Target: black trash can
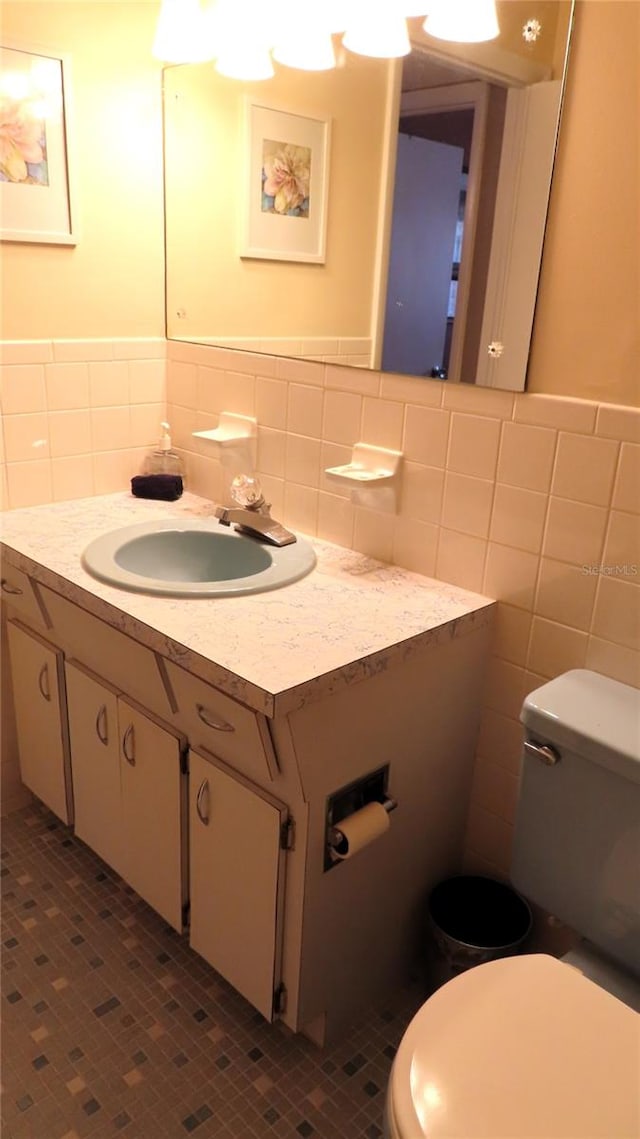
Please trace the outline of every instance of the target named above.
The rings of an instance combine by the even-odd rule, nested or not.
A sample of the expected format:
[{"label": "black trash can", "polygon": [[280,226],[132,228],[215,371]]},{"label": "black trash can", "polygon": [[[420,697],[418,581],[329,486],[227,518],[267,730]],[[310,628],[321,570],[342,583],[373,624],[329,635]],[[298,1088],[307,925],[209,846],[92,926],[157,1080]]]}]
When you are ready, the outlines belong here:
[{"label": "black trash can", "polygon": [[532,912],[526,900],[507,884],[486,877],[462,875],[442,881],[431,892],[428,902],[428,920],[430,935],[430,980],[435,988],[462,972],[479,964],[518,953],[531,930],[532,924]]}]

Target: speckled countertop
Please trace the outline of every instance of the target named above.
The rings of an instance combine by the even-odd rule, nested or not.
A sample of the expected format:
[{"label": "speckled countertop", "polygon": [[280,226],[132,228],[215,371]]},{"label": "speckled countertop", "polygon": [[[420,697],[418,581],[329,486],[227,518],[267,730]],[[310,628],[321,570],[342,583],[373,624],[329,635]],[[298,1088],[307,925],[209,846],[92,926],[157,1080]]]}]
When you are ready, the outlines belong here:
[{"label": "speckled countertop", "polygon": [[11,511],[0,515],[3,557],[41,583],[255,709],[273,718],[404,660],[423,645],[463,635],[492,620],[494,602],[486,597],[374,560],[356,552],[311,538],[317,557],[317,567],[302,580],[273,591],[250,596],[209,599],[172,599],[131,593],[100,582],[84,571],[79,558],[89,542],[110,530],[156,518],[213,518],[214,503],[187,493],[176,503],[135,499],[127,492]]}]

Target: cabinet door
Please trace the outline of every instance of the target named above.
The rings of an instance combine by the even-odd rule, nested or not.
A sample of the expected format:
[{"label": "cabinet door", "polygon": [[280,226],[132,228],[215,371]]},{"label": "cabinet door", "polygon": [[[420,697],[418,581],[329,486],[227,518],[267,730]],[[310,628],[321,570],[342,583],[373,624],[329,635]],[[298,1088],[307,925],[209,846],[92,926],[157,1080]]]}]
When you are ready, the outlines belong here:
[{"label": "cabinet door", "polygon": [[74,662],[67,662],[65,666],[76,834],[119,874],[125,876],[125,857],[121,799],[120,760],[116,693]]},{"label": "cabinet door", "polygon": [[121,873],[139,895],[153,907],[172,927],[181,932],[183,925],[182,908],[186,893],[182,839],[182,819],[186,804],[183,790],[184,778],[181,772],[181,739],[123,698],[118,697],[118,710],[123,830],[126,846],[126,866]]},{"label": "cabinet door", "polygon": [[190,779],[190,880],[191,908],[190,941],[192,947],[269,1020],[273,1019],[274,992],[280,980],[280,957],[285,854],[280,844],[281,828],[287,816],[287,807],[244,780],[236,777],[216,761],[191,750],[189,759]]},{"label": "cabinet door", "polygon": [[10,620],[7,624],[18,741],[21,776],[23,783],[64,822],[69,825],[73,816],[69,772],[69,755],[64,692],[64,674],[62,653],[15,621]]}]

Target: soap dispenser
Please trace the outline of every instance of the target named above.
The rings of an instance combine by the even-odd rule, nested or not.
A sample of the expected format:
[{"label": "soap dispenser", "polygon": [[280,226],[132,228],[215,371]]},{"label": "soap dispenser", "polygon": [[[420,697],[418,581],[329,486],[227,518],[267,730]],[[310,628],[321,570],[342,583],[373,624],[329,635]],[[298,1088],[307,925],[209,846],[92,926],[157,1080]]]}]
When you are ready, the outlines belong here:
[{"label": "soap dispenser", "polygon": [[166,422],[161,422],[162,433],[157,448],[150,452],[145,460],[143,468],[143,474],[164,474],[179,475],[184,479],[184,464],[179,454],[171,446],[170,425]]}]

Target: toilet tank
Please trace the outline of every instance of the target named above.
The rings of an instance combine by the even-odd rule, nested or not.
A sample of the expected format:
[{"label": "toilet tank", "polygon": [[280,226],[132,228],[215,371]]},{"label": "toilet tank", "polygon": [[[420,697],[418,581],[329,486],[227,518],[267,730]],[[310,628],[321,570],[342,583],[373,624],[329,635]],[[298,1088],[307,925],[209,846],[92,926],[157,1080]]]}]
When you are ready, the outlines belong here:
[{"label": "toilet tank", "polygon": [[518,891],[570,926],[619,963],[640,975],[640,691],[587,670],[572,670],[532,692],[524,702],[520,718],[525,726],[524,754],[515,827],[512,881]]}]

